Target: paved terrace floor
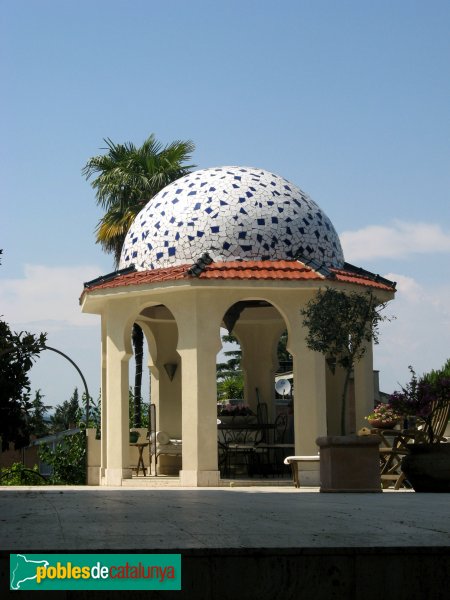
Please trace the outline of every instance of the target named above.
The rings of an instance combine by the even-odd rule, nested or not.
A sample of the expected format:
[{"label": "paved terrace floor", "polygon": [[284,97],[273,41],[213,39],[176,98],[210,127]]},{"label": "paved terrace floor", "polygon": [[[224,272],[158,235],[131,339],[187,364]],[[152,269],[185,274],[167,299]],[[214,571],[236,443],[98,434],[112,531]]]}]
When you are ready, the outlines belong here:
[{"label": "paved terrace floor", "polygon": [[[413,492],[386,492],[378,494],[319,494],[317,488],[296,489],[292,487],[166,488],[155,489],[62,487],[0,487],[0,530],[2,569],[1,597],[8,597],[7,587],[8,553],[57,552],[116,552],[125,553],[180,552],[183,557],[183,592],[120,592],[120,598],[181,598],[210,599],[231,598],[235,600],[280,598],[325,599],[429,599],[449,597],[450,549],[450,494],[417,494]],[[95,593],[84,596],[79,592],[53,592],[52,598],[93,598]],[[119,597],[117,592],[102,592],[101,599]]]}]

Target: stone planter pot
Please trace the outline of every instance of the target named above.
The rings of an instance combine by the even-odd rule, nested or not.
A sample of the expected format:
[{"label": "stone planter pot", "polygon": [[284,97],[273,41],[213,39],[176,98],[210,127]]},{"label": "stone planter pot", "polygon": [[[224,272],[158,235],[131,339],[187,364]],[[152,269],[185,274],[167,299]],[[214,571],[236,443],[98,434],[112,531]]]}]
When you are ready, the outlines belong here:
[{"label": "stone planter pot", "polygon": [[376,435],[361,436],[353,435],[345,436],[327,436],[317,438],[316,442],[320,449],[320,470],[321,492],[382,492],[380,474],[379,453],[380,437]]},{"label": "stone planter pot", "polygon": [[450,492],[450,444],[446,443],[438,443],[434,444],[408,444],[409,455],[405,456],[402,461],[402,470],[405,474],[407,479],[416,492],[442,492],[446,493]]}]

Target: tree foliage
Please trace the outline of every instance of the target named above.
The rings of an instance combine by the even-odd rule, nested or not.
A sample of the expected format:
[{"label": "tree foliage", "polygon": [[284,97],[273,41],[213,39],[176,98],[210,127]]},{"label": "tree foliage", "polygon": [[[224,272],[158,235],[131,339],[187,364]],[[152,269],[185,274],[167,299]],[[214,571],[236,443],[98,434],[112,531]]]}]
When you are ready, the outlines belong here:
[{"label": "tree foliage", "polygon": [[[101,423],[101,395],[99,394],[98,400],[94,402],[93,398],[89,395],[89,417],[88,421],[87,426],[93,428],[100,429]],[[84,424],[86,421],[86,416],[87,402],[86,393],[83,393],[82,398],[82,405],[80,417],[80,422]]]},{"label": "tree foliage", "polygon": [[9,443],[13,442],[16,448],[21,448],[29,443],[30,430],[28,420],[28,412],[32,405],[30,398],[30,382],[28,374],[35,360],[44,348],[46,340],[46,334],[35,335],[24,331],[17,333],[12,331],[6,321],[0,320],[0,433],[2,449],[8,449]]},{"label": "tree foliage", "polygon": [[52,432],[58,432],[77,427],[81,419],[82,414],[79,399],[78,389],[76,387],[73,393],[69,400],[63,401],[63,403],[56,406],[55,411],[51,418],[51,426]]},{"label": "tree foliage", "polygon": [[47,435],[49,432],[49,424],[45,417],[46,414],[51,407],[50,405],[45,405],[43,400],[44,396],[42,394],[40,389],[35,391],[35,396],[31,403],[28,420],[30,432],[38,438]]},{"label": "tree foliage", "polygon": [[434,369],[427,373],[422,376],[422,380],[430,384],[433,384],[444,378],[450,378],[450,359],[448,359],[444,365],[439,369]]},{"label": "tree foliage", "polygon": [[81,172],[88,179],[98,176],[90,182],[96,193],[97,203],[106,211],[96,227],[96,240],[102,247],[105,252],[114,254],[115,264],[118,265],[121,251],[126,234],[138,213],[147,203],[152,198],[167,185],[191,171],[194,166],[185,163],[190,160],[195,147],[192,141],[176,141],[164,146],[151,134],[139,148],[129,142],[121,144],[114,143],[110,138],[105,139],[107,153],[90,158]]},{"label": "tree foliage", "polygon": [[228,375],[219,381],[217,385],[218,400],[235,399],[244,399],[244,379],[242,373],[237,373],[232,375]]},{"label": "tree foliage", "polygon": [[405,417],[415,416],[420,418],[427,426],[429,442],[431,443],[440,441],[437,437],[434,428],[433,420],[435,413],[440,413],[446,410],[450,402],[450,361],[449,359],[441,369],[431,371],[418,378],[415,371],[412,366],[408,366],[411,374],[410,380],[405,386],[401,386],[401,391],[396,391],[389,397],[389,405],[399,414]]},{"label": "tree foliage", "polygon": [[43,444],[39,450],[39,459],[52,467],[52,474],[49,480],[51,484],[84,485],[86,482],[86,436],[84,431],[72,435],[68,435],[63,438],[56,444],[54,448],[47,444]]},{"label": "tree foliage", "polygon": [[[240,348],[236,347],[224,352],[224,356],[228,358],[225,362],[216,364],[217,373],[217,377],[219,381],[225,378],[231,378],[241,373],[241,366],[242,352]],[[231,334],[224,334],[222,337],[222,342],[225,343],[239,345],[239,342],[235,336]]]},{"label": "tree foliage", "polygon": [[288,338],[288,333],[286,329],[281,335],[277,347],[277,351],[279,366],[283,371],[292,369],[292,355],[288,352],[287,348]]},{"label": "tree foliage", "polygon": [[46,485],[47,481],[39,472],[38,466],[36,465],[31,469],[26,467],[21,463],[15,463],[10,467],[0,469],[0,485],[5,486],[30,485]]},{"label": "tree foliage", "polygon": [[334,374],[336,365],[340,365],[344,369],[346,374],[343,388],[341,410],[341,434],[345,435],[346,425],[346,399],[349,380],[354,366],[364,355],[366,351],[365,342],[378,343],[379,323],[388,319],[380,313],[385,308],[385,303],[380,303],[371,292],[363,293],[353,292],[349,293],[327,287],[325,291],[320,290],[301,312],[303,319],[303,324],[308,330],[306,341],[310,349],[321,353],[330,359],[329,366]]}]

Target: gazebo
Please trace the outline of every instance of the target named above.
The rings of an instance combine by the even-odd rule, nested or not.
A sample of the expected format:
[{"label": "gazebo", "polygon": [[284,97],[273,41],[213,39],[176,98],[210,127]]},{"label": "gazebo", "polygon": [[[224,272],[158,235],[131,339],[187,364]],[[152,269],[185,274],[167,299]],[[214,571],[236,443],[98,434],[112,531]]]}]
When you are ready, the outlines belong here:
[{"label": "gazebo", "polygon": [[[152,403],[157,406],[157,428],[183,440],[180,484],[187,486],[218,486],[221,475],[218,468],[216,356],[221,349],[220,327],[231,330],[241,344],[246,403],[256,410],[256,388],[274,416],[274,377],[278,366],[277,345],[282,331],[288,331],[288,349],[293,358],[295,454],[308,455],[317,453],[316,437],[337,433],[342,372],[331,373],[324,356],[308,349],[300,311],[317,292],[327,286],[348,290],[371,290],[380,303],[394,298],[395,283],[345,262],[337,233],[328,217],[308,195],[283,178],[261,169],[242,167],[221,167],[195,171],[162,189],[140,212],[126,236],[119,270],[87,283],[80,300],[83,312],[100,314],[102,347],[101,380],[102,407],[100,484],[117,486],[130,477],[128,440],[129,360],[132,355],[131,330],[134,322],[142,327],[148,348]],[[354,408],[350,426],[355,429],[363,425],[363,418],[373,407],[373,358],[371,345],[354,371]],[[301,476],[305,483],[318,484],[317,465]]]}]

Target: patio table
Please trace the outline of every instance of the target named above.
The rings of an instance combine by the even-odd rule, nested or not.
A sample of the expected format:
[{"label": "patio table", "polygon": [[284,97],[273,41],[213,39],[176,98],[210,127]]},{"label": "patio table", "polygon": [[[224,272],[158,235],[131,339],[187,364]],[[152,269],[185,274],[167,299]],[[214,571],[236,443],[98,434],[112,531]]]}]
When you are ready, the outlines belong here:
[{"label": "patio table", "polygon": [[218,436],[219,450],[222,455],[221,465],[223,474],[226,476],[230,475],[232,469],[236,474],[239,470],[239,467],[246,471],[248,475],[252,476],[254,471],[256,456],[255,452],[265,432],[274,429],[274,424],[246,423],[241,423],[218,423]]},{"label": "patio table", "polygon": [[143,458],[143,452],[144,448],[148,446],[150,442],[141,443],[143,442],[139,443],[130,443],[130,446],[137,447],[138,449],[138,454],[139,452],[137,466],[132,468],[134,469],[132,470],[136,470],[136,475],[140,475],[139,474],[140,469],[142,469],[144,477],[146,476],[146,469]]}]

